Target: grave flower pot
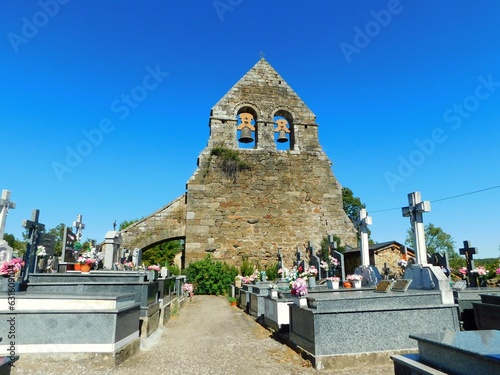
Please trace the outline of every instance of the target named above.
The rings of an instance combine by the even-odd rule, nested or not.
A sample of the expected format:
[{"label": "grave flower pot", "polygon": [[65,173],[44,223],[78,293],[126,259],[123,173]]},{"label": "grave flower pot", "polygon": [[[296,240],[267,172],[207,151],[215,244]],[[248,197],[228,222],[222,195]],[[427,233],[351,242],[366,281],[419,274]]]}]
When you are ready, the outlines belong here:
[{"label": "grave flower pot", "polygon": [[334,281],[328,280],[326,281],[327,287],[328,289],[332,289],[336,290],[339,289],[339,281]]},{"label": "grave flower pot", "polygon": [[157,279],[158,279],[158,271],[154,270],[148,270],[147,276],[148,280],[149,281],[153,281]]},{"label": "grave flower pot", "polygon": [[307,307],[307,298],[305,297],[298,297],[294,295],[291,296],[291,297],[294,303],[300,307]]},{"label": "grave flower pot", "polygon": [[80,263],[76,263],[75,265],[74,263],[74,270],[77,271],[81,271],[81,265]]},{"label": "grave flower pot", "polygon": [[354,280],[352,283],[354,288],[361,288],[361,280]]},{"label": "grave flower pot", "polygon": [[91,267],[89,266],[91,265],[86,264],[82,264],[81,267],[81,272],[90,272]]},{"label": "grave flower pot", "polygon": [[309,288],[313,288],[316,287],[316,281],[315,277],[309,277],[308,280],[308,286]]},{"label": "grave flower pot", "polygon": [[352,286],[351,282],[347,281],[343,282],[344,289],[345,288],[351,288]]}]

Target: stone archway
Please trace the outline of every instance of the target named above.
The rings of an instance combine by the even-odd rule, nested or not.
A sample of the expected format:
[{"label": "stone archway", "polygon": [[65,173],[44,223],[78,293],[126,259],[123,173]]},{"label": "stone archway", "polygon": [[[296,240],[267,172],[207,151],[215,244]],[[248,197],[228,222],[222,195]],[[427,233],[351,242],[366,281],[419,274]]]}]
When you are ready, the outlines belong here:
[{"label": "stone archway", "polygon": [[170,240],[181,239],[185,239],[186,225],[186,212],[185,195],[183,195],[168,204],[147,217],[140,220],[134,223],[120,232],[122,239],[122,248],[132,249],[139,248],[144,250],[152,247],[157,244]]}]

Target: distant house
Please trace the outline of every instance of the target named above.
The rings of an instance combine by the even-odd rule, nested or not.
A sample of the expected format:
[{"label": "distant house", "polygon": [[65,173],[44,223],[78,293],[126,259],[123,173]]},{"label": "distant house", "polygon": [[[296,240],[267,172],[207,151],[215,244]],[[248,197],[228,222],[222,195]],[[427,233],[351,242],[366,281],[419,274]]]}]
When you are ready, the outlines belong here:
[{"label": "distant house", "polygon": [[[369,246],[369,251],[370,265],[376,266],[381,274],[382,276],[386,268],[388,268],[389,277],[398,277],[402,276],[402,269],[397,264],[398,261],[404,257],[407,259],[416,257],[413,250],[408,248],[404,245],[396,241],[388,241],[381,243],[373,244]],[[351,248],[347,247],[344,253],[345,270],[347,274],[352,274],[357,266],[361,264],[360,248]]]}]

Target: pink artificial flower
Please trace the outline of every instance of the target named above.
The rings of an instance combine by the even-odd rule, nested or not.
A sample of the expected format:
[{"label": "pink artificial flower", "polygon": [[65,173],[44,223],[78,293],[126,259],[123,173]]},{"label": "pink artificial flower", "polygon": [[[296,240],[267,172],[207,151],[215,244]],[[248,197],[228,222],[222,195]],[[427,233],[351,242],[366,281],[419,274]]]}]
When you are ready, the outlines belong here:
[{"label": "pink artificial flower", "polygon": [[496,270],[496,274],[499,274],[500,276],[500,267]]},{"label": "pink artificial flower", "polygon": [[468,275],[467,274],[467,268],[465,267],[460,267],[462,268],[458,269],[459,273],[463,275],[464,276]]}]

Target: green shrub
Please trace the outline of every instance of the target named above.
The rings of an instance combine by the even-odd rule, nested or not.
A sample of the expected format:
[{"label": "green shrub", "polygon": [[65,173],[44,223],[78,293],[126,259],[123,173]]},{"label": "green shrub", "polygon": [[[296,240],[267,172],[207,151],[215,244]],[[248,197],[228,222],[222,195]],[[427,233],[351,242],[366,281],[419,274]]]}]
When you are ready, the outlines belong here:
[{"label": "green shrub", "polygon": [[278,266],[279,266],[278,262],[276,262],[272,264],[267,266],[265,270],[267,279],[272,281],[278,279]]},{"label": "green shrub", "polygon": [[181,275],[181,270],[175,265],[168,265],[167,268],[169,272],[170,273],[175,276],[177,276]]},{"label": "green shrub", "polygon": [[250,276],[254,271],[254,267],[249,261],[247,256],[243,256],[242,265],[241,263],[240,270],[240,274],[243,276]]},{"label": "green shrub", "polygon": [[221,261],[216,261],[209,255],[207,255],[204,260],[197,261],[190,264],[185,271],[188,281],[195,285],[195,294],[214,295],[222,295],[226,294],[230,285],[233,284],[235,278],[238,274],[238,269],[235,267]]}]

